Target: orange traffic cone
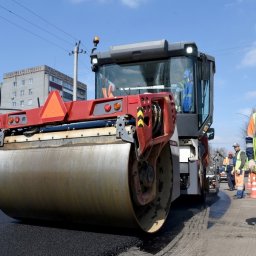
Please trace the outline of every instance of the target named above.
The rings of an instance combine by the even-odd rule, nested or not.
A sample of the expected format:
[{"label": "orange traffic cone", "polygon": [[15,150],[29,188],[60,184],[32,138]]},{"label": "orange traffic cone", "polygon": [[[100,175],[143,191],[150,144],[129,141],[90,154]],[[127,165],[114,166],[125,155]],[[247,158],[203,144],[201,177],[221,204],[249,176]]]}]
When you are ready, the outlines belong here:
[{"label": "orange traffic cone", "polygon": [[251,175],[249,172],[248,177],[246,188],[248,193],[250,194],[251,192],[252,186],[251,179]]},{"label": "orange traffic cone", "polygon": [[252,185],[250,197],[256,199],[256,179],[255,175],[253,175],[252,180]]}]

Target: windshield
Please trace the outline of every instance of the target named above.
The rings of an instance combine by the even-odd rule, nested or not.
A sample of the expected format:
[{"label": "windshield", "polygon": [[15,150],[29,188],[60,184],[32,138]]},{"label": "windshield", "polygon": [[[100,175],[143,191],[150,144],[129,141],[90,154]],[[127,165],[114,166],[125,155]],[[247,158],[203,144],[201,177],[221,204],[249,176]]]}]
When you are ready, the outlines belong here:
[{"label": "windshield", "polygon": [[96,74],[96,98],[102,98],[144,93],[171,92],[173,95],[175,100],[177,113],[190,113],[195,111],[194,102],[195,95],[194,91],[194,68],[192,59],[185,57],[175,57],[170,59],[124,64],[112,64],[100,66]]}]

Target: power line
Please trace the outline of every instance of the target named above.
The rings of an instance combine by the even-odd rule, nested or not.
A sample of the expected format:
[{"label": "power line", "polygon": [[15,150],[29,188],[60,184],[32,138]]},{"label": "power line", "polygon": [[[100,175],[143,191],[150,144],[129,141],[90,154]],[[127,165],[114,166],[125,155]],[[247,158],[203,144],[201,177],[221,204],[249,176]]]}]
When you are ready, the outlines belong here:
[{"label": "power line", "polygon": [[[59,27],[45,19],[45,18],[41,16],[29,8],[22,4],[16,0],[10,0],[21,7],[35,16],[54,28],[63,33],[69,37],[76,41],[80,41],[78,39],[69,33],[65,31]],[[251,45],[247,44],[243,46],[238,46],[221,49],[214,50],[211,52],[223,55],[224,54],[228,54],[230,53],[230,51],[238,49],[243,50],[242,48],[251,46]],[[85,49],[88,53],[88,50],[85,45],[81,42],[81,45],[84,46]],[[233,52],[231,52],[231,53],[235,53]]]},{"label": "power line", "polygon": [[[12,0],[13,2],[21,7],[35,16],[43,21],[49,25],[53,27],[57,30],[63,33],[67,36],[76,41],[80,41],[79,40],[69,33],[60,28],[54,24],[50,22],[43,17],[38,14],[29,8],[15,0]],[[85,50],[87,51],[86,47],[84,45]],[[82,42],[81,44],[83,45]]]},{"label": "power line", "polygon": [[53,36],[58,39],[67,43],[70,45],[72,45],[71,42],[68,41],[60,37],[44,28],[36,24],[35,24],[27,19],[16,13],[7,8],[0,4],[0,8],[1,8],[8,12],[9,13],[13,14],[14,15],[28,23],[37,28],[38,28],[43,31]]},{"label": "power line", "polygon": [[[71,44],[71,43],[65,40],[51,32],[40,26],[34,23],[20,15],[0,4],[0,8],[4,9],[6,11],[11,14],[16,16],[21,19],[35,27],[55,37],[56,38]],[[22,26],[11,21],[4,17],[0,16],[0,18],[1,18],[7,22],[27,32],[37,37],[62,49],[66,52],[68,52],[68,51],[59,45],[41,36],[26,28],[22,27]],[[49,24],[60,31],[66,34],[70,35],[71,38],[75,38],[73,36],[67,33],[63,30],[59,28],[53,24],[49,22],[45,19],[28,8],[14,0],[11,0],[34,15],[42,20],[48,24]],[[84,62],[85,66],[88,66],[85,64]],[[84,53],[86,53],[85,50]],[[80,40],[79,43],[80,45]]]},{"label": "power line", "polygon": [[56,26],[55,24],[51,23],[47,20],[36,13],[24,5],[20,3],[15,0],[11,0],[15,3],[21,7],[34,15],[46,23],[52,26],[56,29],[60,31],[68,36],[74,40],[77,41],[77,39],[70,34],[66,32],[62,29]]},{"label": "power line", "polygon": [[252,47],[254,42],[252,42],[250,43],[242,44],[238,46],[234,46],[226,48],[213,50],[212,53],[214,53],[218,55],[232,54],[245,51],[246,50],[250,47]]},{"label": "power line", "polygon": [[[12,0],[14,3],[18,5],[22,8],[31,13],[35,16],[49,25],[53,27],[59,31],[63,33],[67,36],[75,41],[79,41],[78,39],[69,33],[65,31],[61,28],[50,22],[46,19],[35,12],[29,8],[15,0]],[[81,42],[81,45],[83,45],[87,53],[89,51],[87,50],[85,45]]]},{"label": "power line", "polygon": [[13,22],[2,16],[0,16],[0,18],[9,23],[29,33],[49,43],[65,51],[66,52],[70,52],[61,46],[53,42],[52,41],[45,38],[37,34],[30,30],[25,28],[20,25]]},{"label": "power line", "polygon": [[219,49],[215,50],[216,52],[225,51],[240,49],[249,48],[247,47],[252,47],[252,44],[256,42],[247,42],[245,43],[240,45],[228,47],[228,48]]}]

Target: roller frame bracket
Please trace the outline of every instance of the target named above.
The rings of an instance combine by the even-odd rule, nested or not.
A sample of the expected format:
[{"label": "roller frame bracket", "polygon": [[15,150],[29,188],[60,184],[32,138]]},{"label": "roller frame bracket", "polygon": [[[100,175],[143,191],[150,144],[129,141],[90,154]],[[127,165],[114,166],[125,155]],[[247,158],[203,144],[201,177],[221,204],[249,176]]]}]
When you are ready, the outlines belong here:
[{"label": "roller frame bracket", "polygon": [[123,116],[119,116],[118,118],[117,116],[116,127],[116,138],[120,138],[124,141],[125,141],[129,142],[134,143],[134,139],[133,137],[134,131],[133,129],[131,133],[129,133],[125,128],[125,117]]}]

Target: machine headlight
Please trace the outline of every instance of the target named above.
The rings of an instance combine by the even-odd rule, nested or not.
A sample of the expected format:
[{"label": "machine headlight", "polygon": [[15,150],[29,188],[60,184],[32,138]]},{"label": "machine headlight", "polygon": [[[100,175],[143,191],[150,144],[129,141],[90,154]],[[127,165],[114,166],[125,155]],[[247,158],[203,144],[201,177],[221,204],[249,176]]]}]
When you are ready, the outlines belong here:
[{"label": "machine headlight", "polygon": [[191,46],[187,46],[186,49],[186,53],[188,54],[192,54],[193,52],[193,47]]},{"label": "machine headlight", "polygon": [[98,64],[98,60],[95,56],[93,59],[92,57],[92,64],[94,65]]}]

